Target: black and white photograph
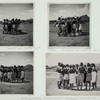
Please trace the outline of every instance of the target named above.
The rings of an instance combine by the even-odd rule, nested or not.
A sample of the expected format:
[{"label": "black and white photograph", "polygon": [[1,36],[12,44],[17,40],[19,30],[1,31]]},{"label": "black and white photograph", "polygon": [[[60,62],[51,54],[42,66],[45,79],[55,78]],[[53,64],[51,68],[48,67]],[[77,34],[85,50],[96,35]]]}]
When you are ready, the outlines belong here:
[{"label": "black and white photograph", "polygon": [[90,47],[90,33],[91,35],[90,30],[90,4],[87,3],[83,4],[51,4],[53,3],[49,4],[49,47]]},{"label": "black and white photograph", "polygon": [[5,3],[0,3],[0,46],[33,46],[33,13],[34,5],[31,3],[7,3],[9,4]]},{"label": "black and white photograph", "polygon": [[0,94],[34,94],[33,79],[34,74],[33,73],[34,68],[33,65],[33,54],[34,56],[33,52],[0,52]]},{"label": "black and white photograph", "polygon": [[100,53],[47,53],[46,56],[46,95],[49,96],[71,96],[69,95],[76,96],[99,96],[100,94]]}]

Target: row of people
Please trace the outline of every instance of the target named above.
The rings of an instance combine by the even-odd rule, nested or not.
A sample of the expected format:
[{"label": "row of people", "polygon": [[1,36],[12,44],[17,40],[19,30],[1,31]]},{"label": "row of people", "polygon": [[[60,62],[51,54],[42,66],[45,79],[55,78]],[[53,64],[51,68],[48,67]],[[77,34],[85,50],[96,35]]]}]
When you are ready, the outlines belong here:
[{"label": "row of people", "polygon": [[18,30],[20,23],[21,25],[21,23],[20,19],[15,18],[17,19],[7,20],[9,19],[4,19],[3,22],[3,34],[18,34],[19,32],[19,28]]},{"label": "row of people", "polygon": [[87,65],[85,65],[82,63],[74,65],[67,65],[69,64],[65,65],[61,63],[58,63],[57,71],[59,74],[59,79],[57,83],[59,89],[63,87],[64,89],[68,89],[70,85],[70,89],[74,89],[76,85],[77,87],[77,89],[83,89],[83,86],[85,86],[86,91],[87,89],[91,89],[91,88],[93,89],[97,87],[97,71],[96,67],[94,63],[90,64],[89,62]]},{"label": "row of people", "polygon": [[24,82],[25,75],[25,71],[24,66],[19,66],[21,65],[17,66],[16,65],[9,67],[1,65],[0,68],[0,81],[3,82]]},{"label": "row of people", "polygon": [[82,35],[82,24],[81,17],[67,17],[69,18],[58,17],[58,19],[54,26],[58,27],[58,36],[75,36]]}]

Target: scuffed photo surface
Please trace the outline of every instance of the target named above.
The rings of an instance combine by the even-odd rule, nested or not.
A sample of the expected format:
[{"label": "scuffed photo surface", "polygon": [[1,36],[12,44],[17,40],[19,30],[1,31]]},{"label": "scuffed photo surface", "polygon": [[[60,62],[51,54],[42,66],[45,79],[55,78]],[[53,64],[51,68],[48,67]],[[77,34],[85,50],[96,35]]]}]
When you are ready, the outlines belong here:
[{"label": "scuffed photo surface", "polygon": [[[100,92],[100,63],[99,58],[100,60],[100,54],[90,53],[74,53],[70,54],[60,53],[49,53],[47,54],[46,55],[46,95],[49,96],[68,96],[72,95],[77,96],[99,96]],[[81,86],[82,83],[82,88]]]},{"label": "scuffed photo surface", "polygon": [[20,3],[16,4],[18,3],[14,4],[16,3],[6,4],[6,3],[4,4],[0,4],[0,46],[33,46],[33,13],[34,5],[30,3]]},{"label": "scuffed photo surface", "polygon": [[34,94],[33,87],[34,89],[33,84],[33,78],[34,74],[33,73],[34,68],[33,65],[33,53],[31,52],[0,52],[0,94]]},{"label": "scuffed photo surface", "polygon": [[52,47],[57,47],[55,46],[64,47],[74,47],[72,46],[76,47],[78,46],[81,47],[89,47],[90,45],[90,33],[91,35],[90,30],[90,4],[50,4],[49,7],[49,46]]}]

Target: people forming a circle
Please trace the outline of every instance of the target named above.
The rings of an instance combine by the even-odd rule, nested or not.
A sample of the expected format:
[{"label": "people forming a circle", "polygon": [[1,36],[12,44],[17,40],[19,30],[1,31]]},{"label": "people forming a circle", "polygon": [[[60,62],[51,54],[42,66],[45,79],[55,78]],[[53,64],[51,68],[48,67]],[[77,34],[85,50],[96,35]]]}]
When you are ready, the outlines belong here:
[{"label": "people forming a circle", "polygon": [[59,79],[57,83],[59,89],[63,88],[64,89],[78,89],[82,90],[84,86],[85,87],[84,89],[87,89],[85,90],[90,89],[88,90],[92,89],[95,89],[97,86],[97,69],[94,63],[90,64],[90,63],[85,64],[81,63],[80,64],[72,65],[67,64],[65,65],[61,63],[58,63],[58,66],[56,71],[59,73]]},{"label": "people forming a circle", "polygon": [[19,25],[21,24],[21,20],[16,18],[17,19],[7,20],[9,19],[4,19],[3,24],[3,34],[18,34],[22,31],[19,29]]},{"label": "people forming a circle", "polygon": [[0,68],[0,81],[3,82],[13,82],[11,83],[16,82],[20,82],[18,83],[23,82],[24,82],[25,75],[25,71],[24,66],[19,66],[21,65],[16,66],[16,65],[8,67],[6,66],[1,65]]},{"label": "people forming a circle", "polygon": [[71,17],[63,18],[62,16],[57,18],[59,19],[57,20],[54,26],[56,26],[58,29],[57,35],[60,36],[68,36],[72,37],[73,35],[73,37],[82,35],[82,26],[84,23],[81,19],[81,17]]}]

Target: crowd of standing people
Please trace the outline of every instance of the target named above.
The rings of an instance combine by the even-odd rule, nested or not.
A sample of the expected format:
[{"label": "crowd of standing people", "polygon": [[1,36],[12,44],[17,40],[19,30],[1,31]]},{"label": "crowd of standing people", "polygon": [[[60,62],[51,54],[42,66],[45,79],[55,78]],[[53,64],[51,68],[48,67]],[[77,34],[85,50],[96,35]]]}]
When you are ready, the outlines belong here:
[{"label": "crowd of standing people", "polygon": [[82,27],[83,23],[81,19],[81,17],[70,17],[64,18],[61,16],[62,17],[58,17],[58,19],[55,24],[54,27],[55,25],[58,29],[57,35],[60,36],[77,36],[82,35]]},{"label": "crowd of standing people", "polygon": [[0,68],[0,81],[3,82],[24,82],[25,75],[25,71],[24,66],[19,66],[21,65],[16,66],[16,65],[8,67],[6,66],[1,65]]},{"label": "crowd of standing people", "polygon": [[98,77],[96,65],[94,63],[90,64],[91,63],[84,64],[81,62],[80,64],[72,65],[67,64],[65,65],[62,63],[58,63],[58,66],[56,71],[59,73],[59,79],[57,83],[58,88],[61,89],[61,88],[66,89],[80,89],[82,90],[84,86],[86,90],[89,89],[89,90],[91,89],[95,89],[97,86],[97,77]]},{"label": "crowd of standing people", "polygon": [[13,18],[12,20],[4,19],[3,22],[3,34],[17,34],[22,30],[18,29],[20,24],[21,24],[21,20],[16,18],[16,19]]}]

